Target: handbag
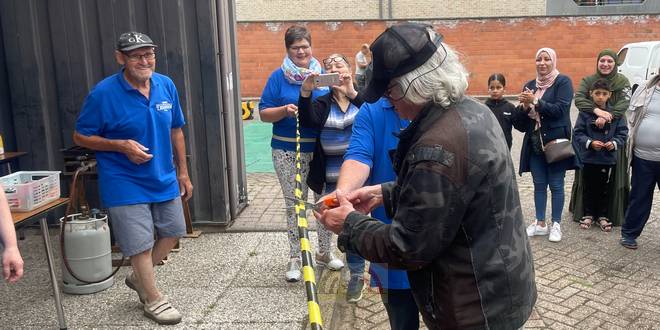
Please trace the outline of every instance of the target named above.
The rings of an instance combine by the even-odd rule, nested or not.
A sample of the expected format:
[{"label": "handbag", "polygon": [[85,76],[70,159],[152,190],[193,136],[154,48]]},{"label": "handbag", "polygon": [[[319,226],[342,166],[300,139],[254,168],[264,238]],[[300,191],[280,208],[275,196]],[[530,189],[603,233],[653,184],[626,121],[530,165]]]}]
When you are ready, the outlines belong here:
[{"label": "handbag", "polygon": [[571,141],[567,139],[557,139],[549,141],[547,144],[544,144],[542,138],[542,134],[538,134],[541,139],[541,144],[543,148],[543,152],[547,163],[552,163],[560,161],[575,156],[575,152],[572,145]]}]

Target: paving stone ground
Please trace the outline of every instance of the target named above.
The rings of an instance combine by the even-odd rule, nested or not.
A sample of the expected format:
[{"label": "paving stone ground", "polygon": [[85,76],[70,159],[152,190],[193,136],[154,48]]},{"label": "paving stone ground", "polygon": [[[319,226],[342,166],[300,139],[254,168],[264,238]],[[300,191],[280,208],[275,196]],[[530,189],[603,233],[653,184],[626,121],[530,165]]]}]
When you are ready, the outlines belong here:
[{"label": "paving stone ground", "polygon": [[[535,309],[525,328],[532,329],[660,329],[660,241],[658,237],[660,233],[660,193],[657,189],[650,218],[639,241],[640,248],[635,251],[626,249],[619,245],[620,227],[615,227],[611,233],[601,232],[597,225],[586,231],[580,229],[567,210],[574,174],[570,170],[566,175],[565,204],[562,220],[563,240],[558,243],[548,242],[547,236],[531,238],[539,296]],[[367,292],[364,299],[355,306],[342,301],[345,289],[338,284],[343,283],[338,274],[324,272],[321,285],[327,292],[324,297],[333,301],[332,310],[324,305],[324,317],[333,329],[388,329],[387,317],[377,292],[372,289]],[[273,174],[248,174],[250,205],[248,212],[241,215],[228,231],[261,230],[285,230],[283,201],[277,180]],[[526,173],[517,179],[525,219],[531,223],[534,218],[533,185],[530,173]],[[514,145],[512,149],[512,158],[517,170],[523,134],[514,131]],[[573,107],[572,116],[575,121],[576,111]],[[548,200],[548,215],[550,205]]]},{"label": "paving stone ground", "polygon": [[[283,279],[288,252],[282,195],[276,177],[272,174],[248,174],[249,205],[230,228],[220,233],[205,232],[199,239],[183,239],[181,252],[171,254],[167,264],[157,269],[158,285],[184,315],[182,323],[172,328],[203,329],[305,329],[308,322],[305,293],[302,283],[286,283]],[[639,241],[640,248],[634,252],[618,245],[620,227],[610,233],[603,233],[595,226],[589,231],[580,230],[565,210],[562,223],[563,239],[560,243],[551,243],[544,237],[531,238],[539,297],[533,313],[525,326],[529,329],[660,329],[660,194],[657,190],[650,219]],[[25,261],[26,274],[19,283],[10,286],[0,279],[0,329],[51,329],[57,326],[42,240],[37,230],[28,230],[25,240],[18,242]],[[155,323],[143,317],[141,307],[136,295],[122,283],[129,269],[125,267],[120,270],[113,287],[92,295],[63,295],[63,304],[70,329],[151,329],[156,327]],[[345,303],[345,281],[341,273],[318,270],[319,296],[325,329],[389,329],[387,316],[377,291],[369,290],[357,305]],[[526,221],[533,221],[533,188],[530,174],[525,174],[517,180]],[[516,133],[512,156],[517,169],[521,135]],[[55,251],[55,265],[60,265],[56,229],[51,229],[51,238]],[[567,203],[573,177],[570,171],[566,179]],[[311,240],[316,246],[315,233],[311,231]]]}]

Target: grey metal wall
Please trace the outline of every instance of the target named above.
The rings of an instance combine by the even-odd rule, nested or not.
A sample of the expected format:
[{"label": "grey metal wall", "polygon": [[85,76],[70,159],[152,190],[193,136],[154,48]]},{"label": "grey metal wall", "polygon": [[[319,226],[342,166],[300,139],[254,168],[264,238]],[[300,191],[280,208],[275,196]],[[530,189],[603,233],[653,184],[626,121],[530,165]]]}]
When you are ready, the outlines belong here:
[{"label": "grey metal wall", "polygon": [[77,115],[87,93],[97,82],[120,69],[113,56],[116,39],[123,32],[135,30],[147,33],[160,46],[157,50],[157,71],[171,77],[177,86],[187,122],[185,127],[191,176],[195,187],[191,208],[196,223],[229,224],[247,201],[242,132],[240,121],[240,95],[236,62],[229,58],[236,53],[234,24],[233,1],[205,0],[1,0],[0,5],[0,131],[6,137],[8,150],[28,151],[29,155],[19,161],[22,169],[63,169],[60,149],[72,146],[72,136]]}]

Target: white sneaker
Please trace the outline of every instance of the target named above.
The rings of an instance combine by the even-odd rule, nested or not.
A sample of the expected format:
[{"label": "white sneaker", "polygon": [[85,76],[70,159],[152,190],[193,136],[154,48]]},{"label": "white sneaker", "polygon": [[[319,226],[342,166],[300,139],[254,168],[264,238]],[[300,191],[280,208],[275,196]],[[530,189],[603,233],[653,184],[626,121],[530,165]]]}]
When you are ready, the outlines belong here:
[{"label": "white sneaker", "polygon": [[331,252],[328,252],[324,254],[318,254],[317,252],[315,260],[317,264],[324,266],[333,271],[335,271],[339,270],[344,267],[344,263]]},{"label": "white sneaker", "polygon": [[562,237],[562,233],[561,231],[560,224],[555,222],[554,221],[552,228],[551,228],[549,237],[549,241],[554,242],[560,242]]},{"label": "white sneaker", "polygon": [[548,226],[543,226],[543,227],[537,224],[539,222],[535,221],[526,228],[526,230],[528,237],[537,236],[541,236],[548,235]]},{"label": "white sneaker", "polygon": [[301,267],[301,262],[299,258],[291,258],[287,265],[287,270],[285,274],[286,281],[289,282],[295,282],[300,281],[302,274],[300,269]]}]

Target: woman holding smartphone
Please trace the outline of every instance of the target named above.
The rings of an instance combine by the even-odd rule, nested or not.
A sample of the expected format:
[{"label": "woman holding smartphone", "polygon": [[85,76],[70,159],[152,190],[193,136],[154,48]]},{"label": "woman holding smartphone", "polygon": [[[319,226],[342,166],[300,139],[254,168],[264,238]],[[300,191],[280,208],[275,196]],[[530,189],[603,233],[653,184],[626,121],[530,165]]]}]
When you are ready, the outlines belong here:
[{"label": "woman holding smartphone", "polygon": [[[273,123],[273,134],[271,142],[273,163],[284,197],[286,208],[287,228],[290,250],[290,254],[285,275],[286,280],[290,282],[300,281],[301,275],[301,253],[295,212],[296,142],[296,118],[300,88],[306,78],[314,73],[319,73],[323,70],[319,61],[312,56],[312,41],[310,32],[303,26],[290,26],[285,33],[285,45],[287,54],[284,58],[282,65],[271,74],[263,91],[259,105],[259,113],[261,121]],[[305,183],[309,170],[309,164],[319,130],[310,128],[300,128],[301,164],[300,173],[302,177],[302,199],[307,200],[307,187]],[[332,233],[320,225],[318,229],[319,254],[316,261],[326,263],[330,269],[338,270],[343,267],[343,263],[331,253],[330,242]],[[312,91],[312,99],[326,92],[328,88],[322,88]]]},{"label": "woman holding smartphone", "polygon": [[[560,225],[564,202],[564,181],[566,170],[577,168],[577,159],[573,157],[560,161],[552,163],[547,162],[544,155],[543,146],[554,140],[561,139],[571,140],[572,126],[570,120],[570,108],[573,95],[573,90],[570,78],[560,73],[557,69],[557,56],[554,50],[550,48],[540,48],[536,54],[536,78],[525,84],[523,91],[518,97],[520,103],[515,114],[516,127],[524,127],[524,137],[521,152],[519,174],[526,172],[531,172],[534,185],[535,221],[526,228],[528,236],[535,236],[548,235],[551,242],[561,242],[562,235]],[[548,186],[552,195],[551,219],[553,225],[547,226],[545,220],[546,216],[547,194]]]},{"label": "woman holding smartphone", "polygon": [[[300,91],[299,106],[299,116],[301,125],[320,130],[310,167],[310,174],[307,178],[307,183],[314,192],[316,199],[335,191],[340,169],[352,134],[352,126],[363,100],[357,91],[352,79],[350,65],[345,56],[338,54],[333,54],[323,60],[324,68],[329,75],[320,75],[313,73],[304,81]],[[357,255],[348,254],[347,261],[351,275],[347,291],[347,298],[349,302],[356,302],[361,298],[363,276],[365,261]],[[320,85],[333,84],[330,93],[319,97],[312,101],[311,92]],[[319,224],[317,228],[324,227]]]}]

